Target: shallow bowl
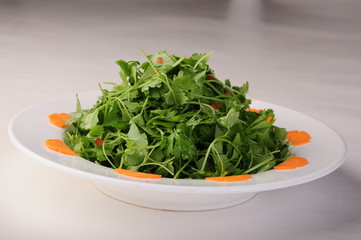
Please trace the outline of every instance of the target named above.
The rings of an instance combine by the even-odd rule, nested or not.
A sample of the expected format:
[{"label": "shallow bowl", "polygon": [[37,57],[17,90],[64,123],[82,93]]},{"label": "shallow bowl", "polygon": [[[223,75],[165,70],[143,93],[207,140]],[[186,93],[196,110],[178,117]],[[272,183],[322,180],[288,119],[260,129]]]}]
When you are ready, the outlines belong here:
[{"label": "shallow bowl", "polygon": [[[320,121],[301,113],[284,107],[257,100],[252,100],[252,108],[273,108],[276,115],[276,125],[291,130],[298,130],[307,131],[312,137],[311,142],[301,146],[291,148],[294,154],[308,159],[309,164],[303,167],[291,170],[272,170],[262,173],[254,174],[250,180],[239,182],[213,182],[202,180],[178,179],[163,178],[155,180],[133,178],[114,173],[112,169],[98,165],[79,157],[64,155],[45,148],[44,143],[46,139],[62,138],[65,129],[58,128],[48,123],[47,116],[52,113],[61,112],[75,112],[76,99],[74,95],[57,98],[32,106],[18,113],[11,121],[9,127],[9,136],[16,147],[33,158],[60,171],[87,179],[92,182],[102,192],[121,201],[144,207],[157,209],[179,211],[202,211],[230,207],[247,201],[260,192],[289,187],[308,182],[322,177],[330,173],[339,167],[345,159],[346,153],[345,143],[338,133]],[[91,108],[98,98],[100,92],[89,92],[78,94],[83,108]]]}]

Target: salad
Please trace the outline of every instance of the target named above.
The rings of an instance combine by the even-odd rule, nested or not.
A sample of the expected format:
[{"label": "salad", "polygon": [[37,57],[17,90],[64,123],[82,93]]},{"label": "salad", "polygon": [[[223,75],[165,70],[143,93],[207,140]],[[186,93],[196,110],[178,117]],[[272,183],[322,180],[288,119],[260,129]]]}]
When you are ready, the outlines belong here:
[{"label": "salad", "polygon": [[250,108],[251,100],[246,97],[249,86],[248,81],[241,86],[233,86],[229,80],[221,81],[207,63],[210,54],[194,54],[190,57],[171,55],[164,50],[148,56],[142,51],[145,62],[117,60],[120,70],[121,83],[104,83],[111,86],[107,89],[100,84],[101,95],[91,109],[83,109],[78,98],[76,111],[70,114],[64,136],[64,142],[79,156],[95,163],[116,169],[121,169],[172,178],[203,179],[211,177],[219,177],[252,174],[266,171],[294,156],[289,151],[290,143],[286,140],[287,130],[274,125],[276,118],[272,109],[255,110]]}]

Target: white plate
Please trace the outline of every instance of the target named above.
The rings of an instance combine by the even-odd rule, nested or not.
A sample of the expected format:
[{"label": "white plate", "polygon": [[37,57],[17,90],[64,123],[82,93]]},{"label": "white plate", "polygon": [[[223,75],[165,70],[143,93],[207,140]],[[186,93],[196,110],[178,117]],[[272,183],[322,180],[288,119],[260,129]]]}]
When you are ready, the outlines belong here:
[{"label": "white plate", "polygon": [[[64,172],[88,179],[94,183],[101,191],[117,199],[136,205],[158,209],[184,211],[193,211],[216,209],[232,206],[250,200],[257,192],[288,187],[308,182],[324,176],[330,173],[342,164],[346,155],[346,147],[344,141],[334,130],[317,120],[303,114],[287,108],[253,99],[252,108],[271,108],[275,110],[277,126],[284,127],[288,130],[298,130],[307,131],[312,137],[311,142],[292,149],[296,156],[304,157],[309,160],[309,164],[304,167],[291,170],[271,170],[263,173],[255,174],[251,180],[241,182],[225,183],[210,182],[203,180],[178,180],[163,178],[156,180],[145,180],[126,177],[114,173],[112,169],[100,166],[79,157],[61,154],[45,148],[44,143],[46,139],[62,138],[64,129],[58,128],[48,123],[47,116],[52,113],[69,112],[75,111],[76,100],[75,95],[56,98],[31,107],[19,113],[14,117],[9,126],[9,136],[17,148],[39,161]],[[90,108],[96,101],[100,93],[96,92],[78,94],[83,108]]]}]

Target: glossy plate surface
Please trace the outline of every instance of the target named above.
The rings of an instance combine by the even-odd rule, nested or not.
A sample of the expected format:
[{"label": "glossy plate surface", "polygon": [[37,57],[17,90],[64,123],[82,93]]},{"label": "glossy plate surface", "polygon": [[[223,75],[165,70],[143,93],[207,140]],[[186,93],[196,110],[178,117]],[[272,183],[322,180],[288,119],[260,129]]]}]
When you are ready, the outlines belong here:
[{"label": "glossy plate surface", "polygon": [[[271,108],[275,110],[276,120],[275,124],[288,130],[298,130],[307,131],[312,138],[310,143],[291,149],[296,156],[304,157],[309,160],[309,164],[304,167],[291,170],[271,170],[263,173],[255,174],[251,180],[241,182],[225,183],[210,182],[203,180],[178,180],[163,178],[156,180],[149,180],[130,178],[114,173],[112,169],[97,165],[79,157],[64,155],[45,148],[44,143],[46,139],[61,138],[64,130],[48,123],[47,116],[52,113],[69,112],[75,111],[76,99],[75,95],[70,95],[53,99],[36,105],[22,111],[15,116],[9,126],[9,136],[17,148],[39,161],[64,172],[86,178],[93,182],[100,190],[117,199],[137,205],[168,210],[203,210],[214,209],[231,206],[250,199],[257,192],[288,187],[308,182],[329,174],[341,165],[345,159],[346,153],[346,147],[342,138],[332,129],[321,122],[299,112],[280,106],[265,102],[252,100],[252,108]],[[90,108],[96,101],[100,93],[96,92],[78,94],[83,108]]]}]

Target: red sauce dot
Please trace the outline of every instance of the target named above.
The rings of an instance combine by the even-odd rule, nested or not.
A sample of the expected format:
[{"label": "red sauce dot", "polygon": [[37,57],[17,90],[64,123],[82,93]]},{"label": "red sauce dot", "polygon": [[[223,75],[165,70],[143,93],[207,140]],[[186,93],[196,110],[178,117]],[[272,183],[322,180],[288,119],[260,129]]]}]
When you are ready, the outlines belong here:
[{"label": "red sauce dot", "polygon": [[221,106],[221,104],[219,103],[213,103],[212,102],[211,107],[216,110],[220,108]]},{"label": "red sauce dot", "polygon": [[98,146],[102,146],[104,142],[101,138],[97,138],[95,141],[95,144]]},{"label": "red sauce dot", "polygon": [[158,57],[156,60],[157,63],[163,63],[163,58],[162,57]]},{"label": "red sauce dot", "polygon": [[213,74],[209,74],[206,78],[208,80],[212,80],[214,78]]}]

